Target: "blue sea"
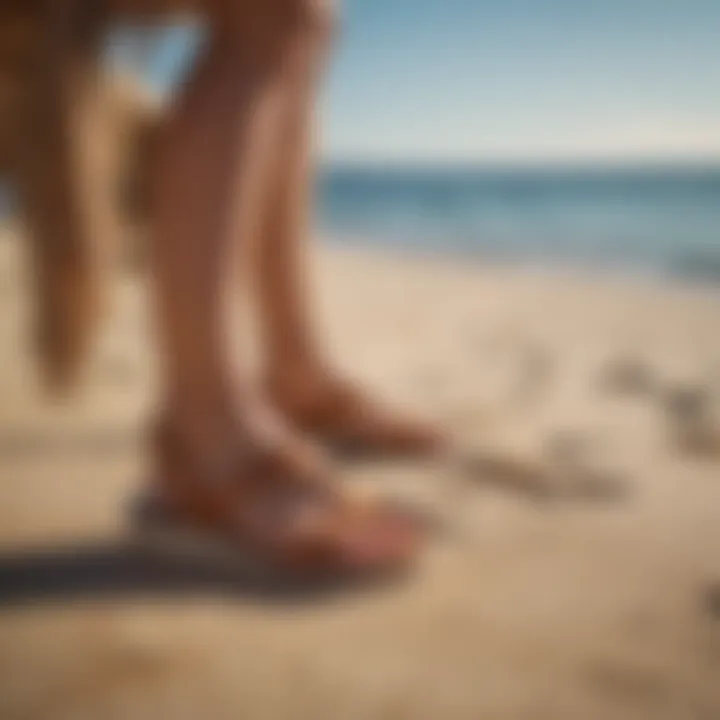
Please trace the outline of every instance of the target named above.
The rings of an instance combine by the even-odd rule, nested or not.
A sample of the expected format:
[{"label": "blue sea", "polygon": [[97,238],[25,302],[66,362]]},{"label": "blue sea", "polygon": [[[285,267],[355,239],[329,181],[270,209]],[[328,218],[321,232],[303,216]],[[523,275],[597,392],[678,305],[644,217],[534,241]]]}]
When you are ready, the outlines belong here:
[{"label": "blue sea", "polygon": [[[720,168],[610,169],[421,169],[336,167],[320,171],[317,214],[321,233],[334,242],[371,245],[413,251],[460,255],[469,260],[546,267],[566,266],[603,271],[662,274],[686,279],[720,283]],[[7,195],[0,190],[0,206],[10,209]]]},{"label": "blue sea", "polygon": [[321,173],[318,212],[322,233],[336,241],[461,255],[478,260],[527,265],[568,266],[614,271],[668,274],[695,280],[720,281],[720,168],[564,169],[436,169],[362,168],[348,167],[327,168]]}]

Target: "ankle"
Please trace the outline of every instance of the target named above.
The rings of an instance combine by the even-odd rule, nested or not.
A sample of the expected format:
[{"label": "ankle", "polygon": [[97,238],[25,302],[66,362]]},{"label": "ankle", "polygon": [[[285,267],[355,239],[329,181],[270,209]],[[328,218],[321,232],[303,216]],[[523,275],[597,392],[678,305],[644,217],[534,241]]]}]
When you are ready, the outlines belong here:
[{"label": "ankle", "polygon": [[187,465],[187,469],[220,466],[224,463],[224,458],[231,453],[236,441],[237,433],[237,422],[231,410],[224,405],[204,406],[190,406],[186,403],[178,402],[167,402],[155,420],[152,435],[156,459],[160,464]]},{"label": "ankle", "polygon": [[156,462],[160,468],[171,470],[173,475],[178,471],[182,471],[181,475],[190,477],[212,475],[226,464],[227,458],[232,455],[234,443],[230,429],[226,427],[215,426],[214,431],[209,424],[187,422],[180,418],[166,416],[156,423],[152,435],[152,451]]},{"label": "ankle", "polygon": [[328,385],[333,374],[327,366],[318,361],[311,360],[290,363],[286,362],[279,366],[271,367],[266,376],[266,386],[272,394],[290,398],[313,396],[323,391]]}]

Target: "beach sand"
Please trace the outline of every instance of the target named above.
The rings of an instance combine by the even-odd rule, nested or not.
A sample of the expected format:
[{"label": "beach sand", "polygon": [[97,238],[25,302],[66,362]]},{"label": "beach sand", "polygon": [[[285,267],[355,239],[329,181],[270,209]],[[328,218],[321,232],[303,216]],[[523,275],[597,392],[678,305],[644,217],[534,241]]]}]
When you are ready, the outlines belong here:
[{"label": "beach sand", "polygon": [[399,585],[372,592],[308,596],[287,595],[192,561],[169,563],[133,555],[123,512],[143,474],[141,430],[153,396],[154,374],[141,277],[119,279],[116,302],[83,392],[70,404],[53,406],[41,397],[28,357],[21,259],[16,242],[0,239],[0,719],[98,720],[264,718],[428,720],[453,719],[581,720],[634,718],[712,720],[720,718],[720,465],[712,414],[720,396],[720,292],[648,281],[486,267],[463,261],[324,247],[318,251],[318,298],[334,353],[358,378],[397,403],[437,418],[454,430],[459,449],[431,466],[412,464],[343,465],[346,482],[411,498],[439,516],[444,527],[413,576]]}]

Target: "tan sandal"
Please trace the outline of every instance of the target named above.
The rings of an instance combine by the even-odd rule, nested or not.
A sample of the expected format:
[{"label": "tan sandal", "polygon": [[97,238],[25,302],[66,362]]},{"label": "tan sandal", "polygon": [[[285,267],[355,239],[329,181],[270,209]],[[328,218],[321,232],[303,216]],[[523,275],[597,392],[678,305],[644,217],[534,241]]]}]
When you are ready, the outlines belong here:
[{"label": "tan sandal", "polygon": [[292,452],[283,454],[252,449],[243,456],[239,453],[221,472],[201,473],[180,446],[166,435],[158,449],[159,473],[153,484],[154,490],[137,504],[134,519],[137,529],[152,547],[172,548],[182,553],[197,552],[233,562],[240,568],[301,579],[327,580],[394,575],[409,568],[418,554],[425,532],[419,517],[396,505],[351,500],[314,468],[303,464]]}]

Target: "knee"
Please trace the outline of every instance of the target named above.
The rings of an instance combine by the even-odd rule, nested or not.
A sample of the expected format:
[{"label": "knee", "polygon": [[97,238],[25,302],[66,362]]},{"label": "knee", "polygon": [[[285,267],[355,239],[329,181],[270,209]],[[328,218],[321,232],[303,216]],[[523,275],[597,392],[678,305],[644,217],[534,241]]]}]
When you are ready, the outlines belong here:
[{"label": "knee", "polygon": [[322,43],[330,42],[335,33],[338,21],[334,0],[264,0],[260,4],[250,3],[245,0],[217,0],[210,5],[216,9],[212,24],[219,35],[243,45],[256,42],[266,45],[268,40],[272,46],[293,41],[300,38]]},{"label": "knee", "polygon": [[294,30],[299,33],[310,36],[324,42],[330,41],[336,32],[338,21],[336,4],[331,0],[289,0],[286,4],[291,6],[289,22]]}]

